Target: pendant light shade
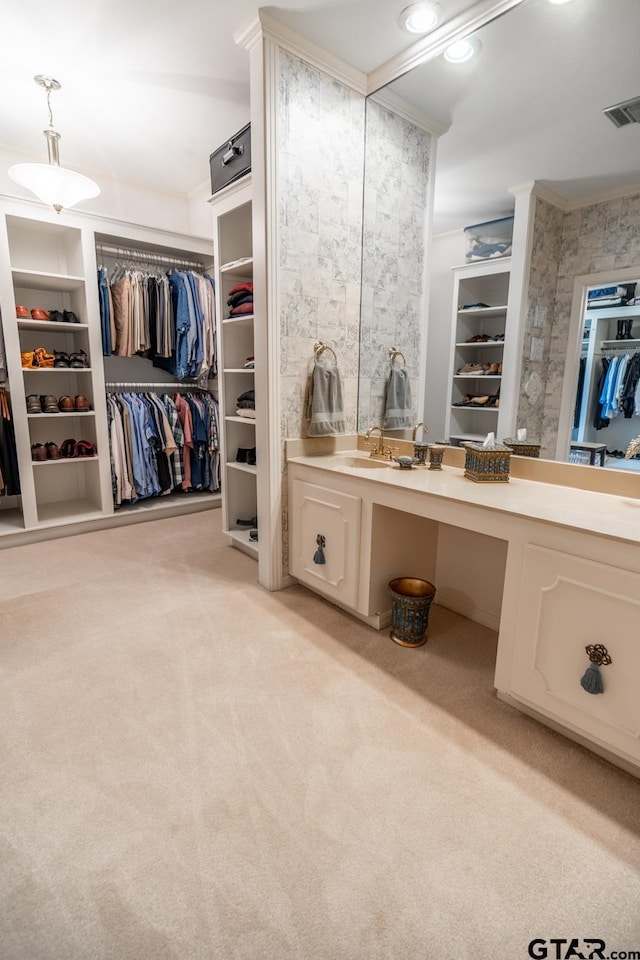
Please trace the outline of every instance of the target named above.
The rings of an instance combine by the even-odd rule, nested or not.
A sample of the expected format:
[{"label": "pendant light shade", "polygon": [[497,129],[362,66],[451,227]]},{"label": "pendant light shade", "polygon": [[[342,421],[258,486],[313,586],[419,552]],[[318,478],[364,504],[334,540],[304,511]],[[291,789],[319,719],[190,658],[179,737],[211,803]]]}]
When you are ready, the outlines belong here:
[{"label": "pendant light shade", "polygon": [[8,171],[9,177],[16,183],[31,191],[43,202],[51,205],[59,213],[62,209],[71,207],[83,200],[94,198],[100,194],[100,187],[88,177],[60,166],[58,146],[60,134],[53,129],[53,119],[50,101],[51,91],[60,89],[60,83],[53,78],[37,75],[34,81],[47,90],[47,103],[49,115],[49,127],[44,133],[48,148],[49,163],[26,163],[13,165]]}]

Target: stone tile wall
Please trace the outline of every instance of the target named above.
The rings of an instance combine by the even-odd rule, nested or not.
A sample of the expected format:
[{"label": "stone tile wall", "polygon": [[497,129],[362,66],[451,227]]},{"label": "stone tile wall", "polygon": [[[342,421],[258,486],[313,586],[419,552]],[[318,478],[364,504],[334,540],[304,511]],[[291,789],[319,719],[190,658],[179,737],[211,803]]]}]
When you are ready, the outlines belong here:
[{"label": "stone tile wall", "polygon": [[384,414],[384,395],[389,372],[389,347],[395,346],[404,354],[411,377],[414,422],[418,419],[416,409],[424,306],[425,230],[431,170],[432,136],[421,129],[370,98],[366,110],[365,171],[360,358],[358,425],[361,432],[382,422]]}]

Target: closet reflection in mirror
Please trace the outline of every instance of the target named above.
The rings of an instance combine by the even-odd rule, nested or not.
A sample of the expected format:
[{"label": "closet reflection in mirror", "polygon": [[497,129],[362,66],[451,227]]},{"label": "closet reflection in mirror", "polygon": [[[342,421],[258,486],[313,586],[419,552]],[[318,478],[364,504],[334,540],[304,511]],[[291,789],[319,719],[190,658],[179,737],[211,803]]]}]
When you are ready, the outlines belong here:
[{"label": "closet reflection in mirror", "polygon": [[[586,0],[556,6],[545,0],[527,0],[478,31],[475,58],[455,66],[438,55],[368,99],[367,116],[359,430],[382,422],[390,341],[406,354],[417,419],[428,422],[431,439],[443,436],[452,399],[451,340],[455,315],[452,268],[466,263],[463,227],[516,214],[507,325],[514,337],[499,393],[504,436],[526,427],[528,438],[541,440],[541,457],[570,461],[573,443],[595,443],[612,452],[625,450],[625,442],[640,434],[640,416],[609,418],[609,426],[595,426],[594,396],[598,385],[591,379],[578,416],[576,410],[585,323],[597,308],[586,309],[588,288],[631,283],[640,277],[640,212],[639,125],[617,128],[601,111],[640,93],[634,59],[620,56],[620,22],[628,32],[640,27],[640,7],[635,0],[619,0],[614,20],[605,5]],[[613,315],[613,333],[596,324],[591,339],[591,374],[601,373],[602,341],[616,337],[617,321]],[[606,456],[606,467],[633,469],[639,462]],[[432,237],[424,244],[418,225],[421,213],[432,222]],[[627,313],[634,305],[609,306]],[[481,382],[468,393],[484,393]],[[609,355],[625,352],[615,343]],[[640,308],[634,334],[640,335]],[[413,157],[412,179],[405,180]],[[421,186],[415,179],[422,165]]]}]

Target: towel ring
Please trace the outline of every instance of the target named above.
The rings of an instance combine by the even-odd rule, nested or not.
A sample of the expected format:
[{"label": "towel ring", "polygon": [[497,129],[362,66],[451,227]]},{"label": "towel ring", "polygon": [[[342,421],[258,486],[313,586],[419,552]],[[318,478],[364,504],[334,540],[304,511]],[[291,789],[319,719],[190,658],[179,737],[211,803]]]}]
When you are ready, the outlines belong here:
[{"label": "towel ring", "polygon": [[402,352],[398,350],[395,346],[389,347],[389,354],[391,365],[392,365],[397,357],[401,357],[404,365],[406,366],[406,360]]},{"label": "towel ring", "polygon": [[337,356],[334,350],[329,346],[325,344],[321,341],[317,341],[314,345],[314,350],[315,358],[318,359],[323,352],[328,351],[332,354],[335,362],[337,363]]}]

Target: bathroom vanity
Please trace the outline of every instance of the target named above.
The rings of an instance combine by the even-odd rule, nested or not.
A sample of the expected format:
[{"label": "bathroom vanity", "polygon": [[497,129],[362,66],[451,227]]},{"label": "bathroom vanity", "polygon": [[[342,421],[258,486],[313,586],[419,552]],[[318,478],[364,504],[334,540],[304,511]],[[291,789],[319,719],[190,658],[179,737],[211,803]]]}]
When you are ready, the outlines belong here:
[{"label": "bathroom vanity", "polygon": [[[449,451],[441,472],[422,467],[403,471],[394,463],[370,459],[366,452],[354,448],[323,455],[289,455],[289,572],[302,583],[378,629],[390,623],[389,580],[397,576],[416,576],[432,581],[437,588],[436,602],[499,631],[495,684],[499,696],[590,747],[636,775],[640,775],[640,642],[637,635],[640,616],[640,499],[630,495],[605,493],[515,476],[506,484],[475,483],[465,478],[459,451]],[[600,669],[605,692],[596,695],[585,692],[579,682],[590,662],[584,647],[604,643],[612,662]],[[325,564],[314,563],[317,535],[325,537]],[[517,473],[544,474],[543,464],[525,465],[519,457]]]}]

